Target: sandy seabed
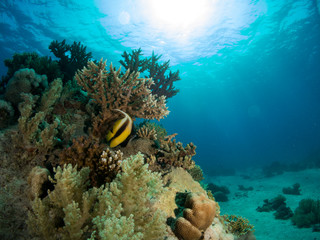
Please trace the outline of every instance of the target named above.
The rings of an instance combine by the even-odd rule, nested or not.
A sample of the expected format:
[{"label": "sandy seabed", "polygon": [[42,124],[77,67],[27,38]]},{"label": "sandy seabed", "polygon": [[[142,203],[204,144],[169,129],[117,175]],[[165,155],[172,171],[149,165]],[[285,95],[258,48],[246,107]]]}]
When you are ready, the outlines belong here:
[{"label": "sandy seabed", "polygon": [[[219,185],[223,185],[228,187],[231,193],[228,196],[230,201],[219,203],[221,210],[221,214],[239,215],[248,219],[255,227],[255,235],[258,240],[320,240],[320,232],[312,232],[312,228],[298,228],[292,224],[291,220],[281,220],[275,219],[272,212],[257,212],[256,208],[263,205],[263,199],[271,199],[280,194],[285,195],[287,205],[294,211],[297,207],[301,199],[310,198],[316,200],[320,199],[320,169],[309,169],[297,172],[285,172],[284,174],[268,178],[258,177],[262,175],[255,170],[244,172],[240,172],[233,176],[208,177],[209,182]],[[301,195],[287,195],[282,193],[282,187],[290,187],[296,183],[300,183],[301,187]],[[242,185],[245,187],[253,187],[253,191],[239,191],[238,185]],[[242,175],[251,176],[250,179],[245,179]]]}]

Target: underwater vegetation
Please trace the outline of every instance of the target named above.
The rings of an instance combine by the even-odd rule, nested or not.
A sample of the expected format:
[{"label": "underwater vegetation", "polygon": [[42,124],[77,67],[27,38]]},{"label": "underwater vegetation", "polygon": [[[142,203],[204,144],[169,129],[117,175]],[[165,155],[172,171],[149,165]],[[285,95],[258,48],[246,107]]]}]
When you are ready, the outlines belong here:
[{"label": "underwater vegetation", "polygon": [[267,212],[274,211],[274,215],[275,219],[280,219],[285,220],[289,219],[293,216],[293,212],[292,211],[286,204],[286,199],[284,196],[280,195],[278,195],[278,196],[274,198],[269,200],[267,199],[264,200],[264,204],[256,209],[259,212]]},{"label": "underwater vegetation", "polygon": [[315,231],[320,231],[319,229],[320,219],[320,200],[306,199],[302,199],[299,203],[299,205],[294,212],[294,214],[291,220],[292,220],[293,224],[300,228],[306,228],[313,227],[314,232]]},{"label": "underwater vegetation", "polygon": [[[0,239],[7,239],[175,239],[195,240],[204,239],[235,239],[220,217],[220,208],[213,195],[223,189],[213,189],[208,193],[199,183],[204,177],[201,167],[194,162],[193,157],[196,153],[196,147],[192,142],[185,145],[176,139],[177,133],[169,134],[161,124],[152,120],[160,120],[168,115],[167,99],[176,95],[179,90],[174,87],[174,82],[180,80],[179,73],[170,71],[169,61],[160,63],[160,56],[153,53],[151,57],[143,58],[141,49],[123,53],[121,63],[125,68],[125,73],[103,60],[91,61],[92,55],[79,41],[69,45],[64,41],[52,41],[49,47],[57,60],[34,53],[16,53],[12,58],[5,61],[8,71],[1,81],[0,104],[0,151],[1,155],[0,168]],[[135,124],[136,118],[144,120],[139,124]]]},{"label": "underwater vegetation", "polygon": [[301,193],[300,184],[298,183],[294,183],[292,187],[286,187],[282,189],[282,191],[284,194],[295,195],[301,195]]}]

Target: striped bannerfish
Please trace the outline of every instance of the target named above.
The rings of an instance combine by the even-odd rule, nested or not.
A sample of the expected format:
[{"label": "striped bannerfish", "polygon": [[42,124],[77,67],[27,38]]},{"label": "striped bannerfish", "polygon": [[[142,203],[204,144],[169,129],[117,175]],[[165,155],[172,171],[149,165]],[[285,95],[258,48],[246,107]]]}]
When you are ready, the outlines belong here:
[{"label": "striped bannerfish", "polygon": [[118,109],[114,109],[117,111],[118,111],[124,115],[124,118],[117,120],[112,127],[112,128],[108,133],[106,138],[109,143],[109,146],[112,148],[117,146],[122,143],[128,138],[132,131],[133,126],[133,122],[130,116],[126,113]]}]

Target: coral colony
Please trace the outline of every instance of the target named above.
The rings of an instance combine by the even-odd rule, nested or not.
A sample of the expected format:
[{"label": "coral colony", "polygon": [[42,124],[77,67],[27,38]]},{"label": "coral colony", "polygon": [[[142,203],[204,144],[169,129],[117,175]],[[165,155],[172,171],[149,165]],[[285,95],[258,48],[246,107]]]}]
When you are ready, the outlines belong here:
[{"label": "coral colony", "polygon": [[[124,239],[183,239],[187,240],[210,239],[234,239],[239,236],[254,239],[253,226],[241,217],[231,216],[220,216],[220,207],[214,198],[215,190],[207,191],[200,185],[203,175],[201,168],[195,164],[192,158],[196,153],[196,147],[192,142],[184,146],[174,138],[177,134],[168,134],[164,127],[150,120],[160,120],[169,114],[167,100],[179,92],[173,84],[180,79],[179,72],[171,72],[169,62],[159,63],[161,57],[153,53],[151,57],[143,57],[141,49],[123,53],[120,63],[125,70],[117,69],[105,60],[93,61],[92,56],[81,43],[75,42],[69,46],[64,39],[62,42],[54,41],[48,47],[58,60],[42,57],[35,53],[18,53],[4,62],[9,71],[2,79],[0,87],[1,137],[1,185],[0,200],[1,206],[0,235],[2,239]],[[135,123],[136,118],[145,119],[139,124]]]}]

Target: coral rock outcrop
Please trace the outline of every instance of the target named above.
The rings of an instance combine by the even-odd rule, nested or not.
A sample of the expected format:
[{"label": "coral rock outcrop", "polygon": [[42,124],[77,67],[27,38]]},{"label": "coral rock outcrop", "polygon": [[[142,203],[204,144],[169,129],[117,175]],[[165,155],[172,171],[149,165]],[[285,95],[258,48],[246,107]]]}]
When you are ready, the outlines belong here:
[{"label": "coral rock outcrop", "polygon": [[183,217],[178,218],[176,222],[175,229],[175,233],[180,237],[185,240],[198,240],[202,237],[202,232],[206,230],[212,223],[216,213],[216,205],[214,201],[207,198],[205,194],[201,193],[188,193],[185,203],[185,208],[183,212]]}]

